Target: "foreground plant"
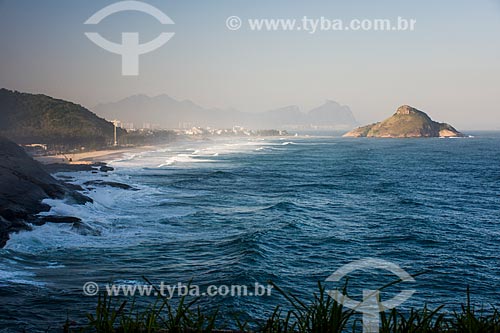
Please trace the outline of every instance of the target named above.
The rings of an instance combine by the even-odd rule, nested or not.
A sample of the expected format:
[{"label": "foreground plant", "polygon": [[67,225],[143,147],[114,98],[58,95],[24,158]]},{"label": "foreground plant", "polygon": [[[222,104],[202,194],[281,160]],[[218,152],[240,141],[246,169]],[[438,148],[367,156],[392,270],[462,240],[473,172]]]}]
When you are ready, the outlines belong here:
[{"label": "foreground plant", "polygon": [[[188,302],[186,296],[181,297],[178,301],[175,307],[167,297],[159,296],[154,303],[142,310],[136,305],[135,298],[127,308],[128,300],[120,301],[104,294],[99,296],[96,308],[95,313],[86,315],[88,321],[86,326],[77,330],[71,330],[69,320],[63,329],[66,332],[131,333],[144,333],[167,332],[171,333],[190,332],[213,332],[215,328],[215,321],[218,315],[218,311],[208,314],[203,312],[199,306],[194,306],[199,299],[198,297]],[[151,284],[149,280],[145,279],[158,293],[160,296],[160,292]]]},{"label": "foreground plant", "polygon": [[351,310],[344,310],[342,304],[338,303],[328,296],[324,286],[318,282],[318,286],[319,292],[314,294],[312,303],[307,304],[273,284],[274,289],[278,291],[291,305],[292,309],[288,311],[284,317],[282,315],[281,307],[277,306],[270,318],[266,321],[264,326],[259,329],[260,332],[316,332],[333,333],[345,331],[348,323],[354,312]]},{"label": "foreground plant", "polygon": [[[329,296],[324,286],[318,283],[318,291],[308,303],[272,284],[275,290],[279,292],[288,303],[287,310],[281,305],[277,306],[267,319],[255,323],[243,322],[236,317],[234,326],[238,327],[238,331],[222,331],[220,325],[219,311],[206,314],[197,304],[198,297],[188,302],[185,295],[176,301],[176,305],[168,298],[160,297],[145,309],[140,310],[134,299],[130,303],[126,300],[121,301],[105,295],[99,296],[95,312],[87,315],[87,326],[72,331],[70,321],[66,324],[64,332],[132,333],[228,332],[298,333],[319,333],[362,332],[362,324],[359,317],[353,310],[348,310]],[[469,288],[467,290],[467,301],[460,311],[451,313],[443,311],[444,305],[432,310],[425,306],[420,310],[401,311],[396,309],[380,313],[380,333],[433,333],[437,332],[456,333],[500,333],[500,314],[495,308],[492,312],[476,311],[471,303]],[[342,293],[347,294],[345,286]]]}]

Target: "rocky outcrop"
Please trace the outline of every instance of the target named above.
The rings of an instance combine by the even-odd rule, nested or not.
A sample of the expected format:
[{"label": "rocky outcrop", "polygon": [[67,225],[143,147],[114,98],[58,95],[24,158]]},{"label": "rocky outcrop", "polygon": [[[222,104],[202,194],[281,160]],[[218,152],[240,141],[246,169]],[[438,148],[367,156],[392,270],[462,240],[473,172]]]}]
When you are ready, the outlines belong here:
[{"label": "rocky outcrop", "polygon": [[138,190],[131,186],[126,184],[116,182],[108,181],[96,180],[92,180],[84,183],[83,185],[90,186],[105,186],[126,190]]},{"label": "rocky outcrop", "polygon": [[426,113],[407,105],[400,106],[394,115],[387,119],[381,122],[357,128],[345,134],[344,137],[370,137],[393,138],[410,138],[433,137],[461,137],[465,136],[449,124],[443,123],[439,123],[432,120]]},{"label": "rocky outcrop", "polygon": [[102,162],[94,162],[89,164],[85,163],[77,163],[73,164],[63,163],[58,163],[44,164],[43,166],[44,170],[52,174],[60,172],[68,172],[91,171],[99,171],[104,172],[113,171],[114,169],[113,167],[109,167],[106,163]]},{"label": "rocky outcrop", "polygon": [[9,238],[9,233],[24,230],[30,230],[30,224],[33,222],[39,224],[41,220],[35,215],[51,208],[47,205],[42,203],[42,200],[48,198],[61,199],[66,198],[76,204],[84,204],[93,200],[77,192],[75,188],[61,182],[57,180],[44,170],[41,164],[37,162],[27,155],[23,149],[16,144],[0,136],[0,247],[4,246]]}]

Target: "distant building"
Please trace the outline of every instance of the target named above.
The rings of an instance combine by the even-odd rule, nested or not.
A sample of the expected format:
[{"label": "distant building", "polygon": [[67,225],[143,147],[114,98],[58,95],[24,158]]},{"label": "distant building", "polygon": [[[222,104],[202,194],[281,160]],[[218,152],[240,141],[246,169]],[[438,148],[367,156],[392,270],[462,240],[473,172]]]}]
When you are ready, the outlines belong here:
[{"label": "distant building", "polygon": [[122,122],[120,127],[127,130],[135,130],[135,127],[133,122],[124,122],[123,124]]}]

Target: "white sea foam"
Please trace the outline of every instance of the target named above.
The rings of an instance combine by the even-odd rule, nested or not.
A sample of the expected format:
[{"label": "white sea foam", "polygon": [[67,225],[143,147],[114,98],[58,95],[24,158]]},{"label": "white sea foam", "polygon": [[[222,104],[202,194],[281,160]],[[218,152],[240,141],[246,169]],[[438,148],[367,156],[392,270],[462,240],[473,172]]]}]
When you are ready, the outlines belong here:
[{"label": "white sea foam", "polygon": [[[244,139],[238,142],[223,140],[193,142],[126,154],[119,159],[109,162],[116,170],[110,173],[72,172],[61,172],[55,176],[70,176],[74,183],[86,188],[84,194],[92,198],[94,202],[83,205],[75,205],[63,200],[48,199],[43,201],[51,207],[50,211],[40,214],[45,215],[73,216],[82,219],[83,229],[70,224],[47,223],[41,226],[33,226],[33,230],[13,234],[3,251],[7,251],[11,257],[20,254],[43,256],[62,249],[105,248],[123,248],[135,246],[145,239],[156,237],[167,237],[171,240],[181,236],[189,237],[185,230],[179,233],[178,226],[144,219],[144,212],[157,209],[162,219],[174,218],[194,213],[194,208],[174,205],[176,198],[181,201],[183,197],[200,195],[192,191],[187,193],[181,189],[177,190],[133,183],[135,175],[153,174],[165,172],[164,168],[180,167],[184,166],[189,167],[217,165],[220,156],[245,152],[252,152],[257,148],[264,146],[272,146],[281,143],[269,142],[260,139]],[[0,258],[0,284],[20,283],[41,286],[46,284],[38,279],[35,271],[27,265],[20,265],[16,262],[10,263],[8,257]],[[96,180],[109,181],[128,184],[139,190],[133,191],[98,185],[84,185],[85,182]],[[36,264],[38,268],[49,269],[63,269],[65,264],[52,260],[44,261],[40,259]],[[193,240],[197,237],[194,233]]]},{"label": "white sea foam", "polygon": [[24,270],[13,270],[13,267],[0,266],[0,285],[19,284],[29,285],[33,286],[42,287],[46,285],[46,283],[39,281],[34,280],[35,273]]},{"label": "white sea foam", "polygon": [[192,163],[213,162],[212,160],[196,158],[194,157],[198,156],[193,153],[191,154],[179,154],[175,156],[169,158],[163,163],[157,167],[161,168],[165,166],[171,166],[175,164]]},{"label": "white sea foam", "polygon": [[118,160],[111,161],[110,164],[115,167],[122,168],[161,168],[177,166],[191,166],[195,164],[213,163],[218,161],[215,157],[229,154],[240,153],[250,151],[257,145],[262,145],[262,139],[238,139],[239,141],[235,142],[228,139],[218,139],[211,141],[202,141],[186,142],[174,144],[169,148],[164,148],[133,154]]},{"label": "white sea foam", "polygon": [[57,262],[49,262],[48,264],[47,262],[46,268],[51,269],[55,269],[62,268],[66,267],[66,266]]}]

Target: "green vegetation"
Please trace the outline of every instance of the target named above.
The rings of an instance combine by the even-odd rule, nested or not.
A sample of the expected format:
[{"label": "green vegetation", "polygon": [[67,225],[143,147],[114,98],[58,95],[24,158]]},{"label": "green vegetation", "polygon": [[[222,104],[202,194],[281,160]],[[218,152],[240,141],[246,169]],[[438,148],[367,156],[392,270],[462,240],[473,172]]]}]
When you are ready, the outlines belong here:
[{"label": "green vegetation", "polygon": [[[386,135],[397,136],[409,136],[424,135],[427,133],[431,136],[431,132],[435,131],[432,121],[425,113],[416,112],[411,114],[401,114],[397,113],[393,116],[377,125],[373,126],[368,133],[367,136],[382,136]],[[438,134],[434,135],[438,137]]]},{"label": "green vegetation", "polygon": [[[139,310],[134,300],[130,303],[126,300],[104,296],[99,296],[95,314],[88,314],[88,321],[86,325],[77,328],[68,320],[63,332],[101,332],[106,333],[171,332],[175,333],[186,332],[223,332],[219,326],[225,326],[220,319],[219,311],[204,313],[197,304],[198,298],[188,301],[185,296],[176,301],[176,307],[171,300],[159,297],[156,301],[145,309]],[[362,324],[360,315],[345,308],[328,296],[324,286],[319,283],[319,290],[308,303],[274,286],[274,288],[286,299],[288,311],[282,306],[277,306],[267,319],[256,322],[243,322],[235,315],[233,324],[227,325],[238,329],[229,332],[302,333],[362,332]],[[490,333],[500,332],[500,314],[496,309],[489,313],[475,310],[471,303],[469,290],[467,290],[467,301],[457,312],[446,312],[443,305],[431,311],[426,306],[419,310],[402,311],[395,309],[381,314],[380,333],[435,333],[439,332],[456,333],[462,332],[475,333]]]},{"label": "green vegetation", "polygon": [[[113,140],[113,124],[103,119],[81,106],[67,101],[55,99],[44,95],[37,95],[10,91],[5,89],[0,89],[0,134],[20,144],[44,143],[53,149],[86,147],[92,149],[100,148],[112,144]],[[117,129],[120,136],[126,133],[123,129]]]},{"label": "green vegetation", "polygon": [[[111,147],[114,143],[114,125],[96,115],[82,106],[66,101],[52,98],[48,96],[16,92],[5,89],[0,89],[0,134],[19,144],[25,145],[32,144],[42,144],[46,146],[49,153],[79,150],[83,147],[87,150],[94,150]],[[119,145],[138,145],[157,144],[172,141],[176,135],[173,131],[162,130],[152,131],[139,131],[129,132],[117,127],[117,137]]]}]

